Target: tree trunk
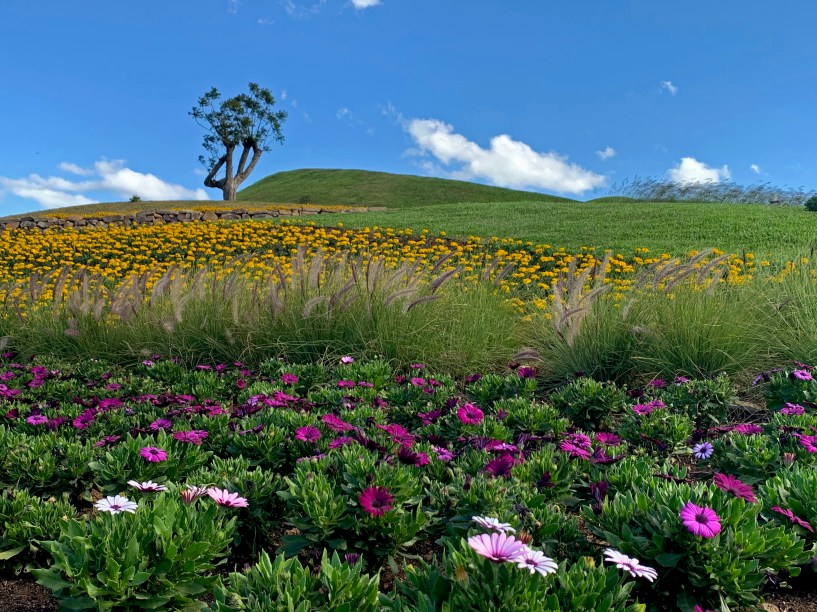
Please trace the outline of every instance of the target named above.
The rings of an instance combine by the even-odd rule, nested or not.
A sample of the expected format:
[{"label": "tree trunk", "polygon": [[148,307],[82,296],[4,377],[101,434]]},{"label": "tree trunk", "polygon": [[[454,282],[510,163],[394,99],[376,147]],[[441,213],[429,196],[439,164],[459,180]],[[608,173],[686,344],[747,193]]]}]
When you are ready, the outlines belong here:
[{"label": "tree trunk", "polygon": [[223,192],[223,201],[236,201],[237,185],[235,180],[227,180],[222,188]]}]

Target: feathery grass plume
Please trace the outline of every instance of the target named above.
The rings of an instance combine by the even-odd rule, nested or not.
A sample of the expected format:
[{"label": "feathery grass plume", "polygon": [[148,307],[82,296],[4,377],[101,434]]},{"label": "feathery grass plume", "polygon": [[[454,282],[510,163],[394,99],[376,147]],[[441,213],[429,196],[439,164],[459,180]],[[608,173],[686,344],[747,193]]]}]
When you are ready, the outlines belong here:
[{"label": "feathery grass plume", "polygon": [[609,252],[605,257],[600,273],[596,279],[595,287],[589,291],[584,290],[592,270],[598,268],[599,264],[585,268],[577,275],[577,259],[573,258],[569,263],[567,274],[560,273],[557,281],[552,290],[553,301],[553,311],[552,324],[558,335],[571,347],[579,331],[583,320],[590,311],[596,299],[604,293],[610,290],[611,286],[603,284],[606,265],[609,260]]}]

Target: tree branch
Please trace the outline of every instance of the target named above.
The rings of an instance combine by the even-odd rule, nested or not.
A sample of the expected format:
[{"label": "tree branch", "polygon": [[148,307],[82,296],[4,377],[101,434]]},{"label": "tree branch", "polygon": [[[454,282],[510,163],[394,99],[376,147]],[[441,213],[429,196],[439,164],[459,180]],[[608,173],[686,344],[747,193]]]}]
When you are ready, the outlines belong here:
[{"label": "tree branch", "polygon": [[[247,169],[236,176],[235,184],[237,186],[243,182],[251,173],[258,162],[263,151],[263,149],[259,148],[257,144],[253,142],[251,146],[253,151],[253,156]],[[249,150],[245,149],[244,154]]]},{"label": "tree branch", "polygon": [[244,171],[244,167],[246,163],[251,146],[248,142],[243,144],[243,149],[236,172],[236,176],[240,176]]},{"label": "tree branch", "polygon": [[204,184],[206,187],[222,189],[226,183],[226,178],[220,179],[217,181],[213,179],[217,173],[227,160],[227,154],[224,154],[218,161],[204,180]]}]

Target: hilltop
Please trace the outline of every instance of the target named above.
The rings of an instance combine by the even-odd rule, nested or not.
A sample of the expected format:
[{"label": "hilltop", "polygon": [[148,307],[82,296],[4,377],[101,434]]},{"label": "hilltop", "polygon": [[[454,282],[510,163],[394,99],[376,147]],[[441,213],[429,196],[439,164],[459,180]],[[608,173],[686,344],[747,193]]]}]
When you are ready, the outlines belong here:
[{"label": "hilltop", "polygon": [[238,192],[238,201],[260,201],[281,203],[306,202],[322,205],[374,206],[392,208],[402,208],[426,205],[477,202],[489,203],[522,201],[535,202],[573,202],[571,199],[541,193],[508,189],[463,181],[361,170],[317,169],[303,169],[276,173],[260,180]]}]

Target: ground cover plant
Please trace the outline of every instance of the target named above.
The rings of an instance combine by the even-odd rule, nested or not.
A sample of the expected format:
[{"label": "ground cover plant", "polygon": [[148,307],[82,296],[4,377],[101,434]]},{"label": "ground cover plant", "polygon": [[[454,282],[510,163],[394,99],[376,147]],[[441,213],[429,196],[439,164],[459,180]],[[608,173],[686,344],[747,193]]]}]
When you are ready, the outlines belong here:
[{"label": "ground cover plant", "polygon": [[[502,374],[476,373],[456,379],[417,363],[401,365],[346,356],[328,363],[295,365],[273,357],[253,370],[240,363],[201,364],[192,368],[156,355],[134,370],[94,359],[69,361],[44,357],[24,363],[7,351],[0,362],[2,393],[0,416],[0,522],[4,523],[0,567],[6,573],[28,570],[68,609],[229,609],[502,610],[636,610],[648,607],[735,609],[758,604],[769,590],[811,572],[815,546],[813,399],[817,390],[811,366],[801,365],[760,376],[770,409],[753,424],[727,420],[734,390],[728,378],[660,381],[629,389],[582,379],[546,393],[533,367],[514,364]],[[655,417],[687,423],[673,438],[673,427],[655,427]],[[590,420],[575,421],[577,405],[592,407]],[[761,448],[769,450],[754,461],[748,460]]]}]

